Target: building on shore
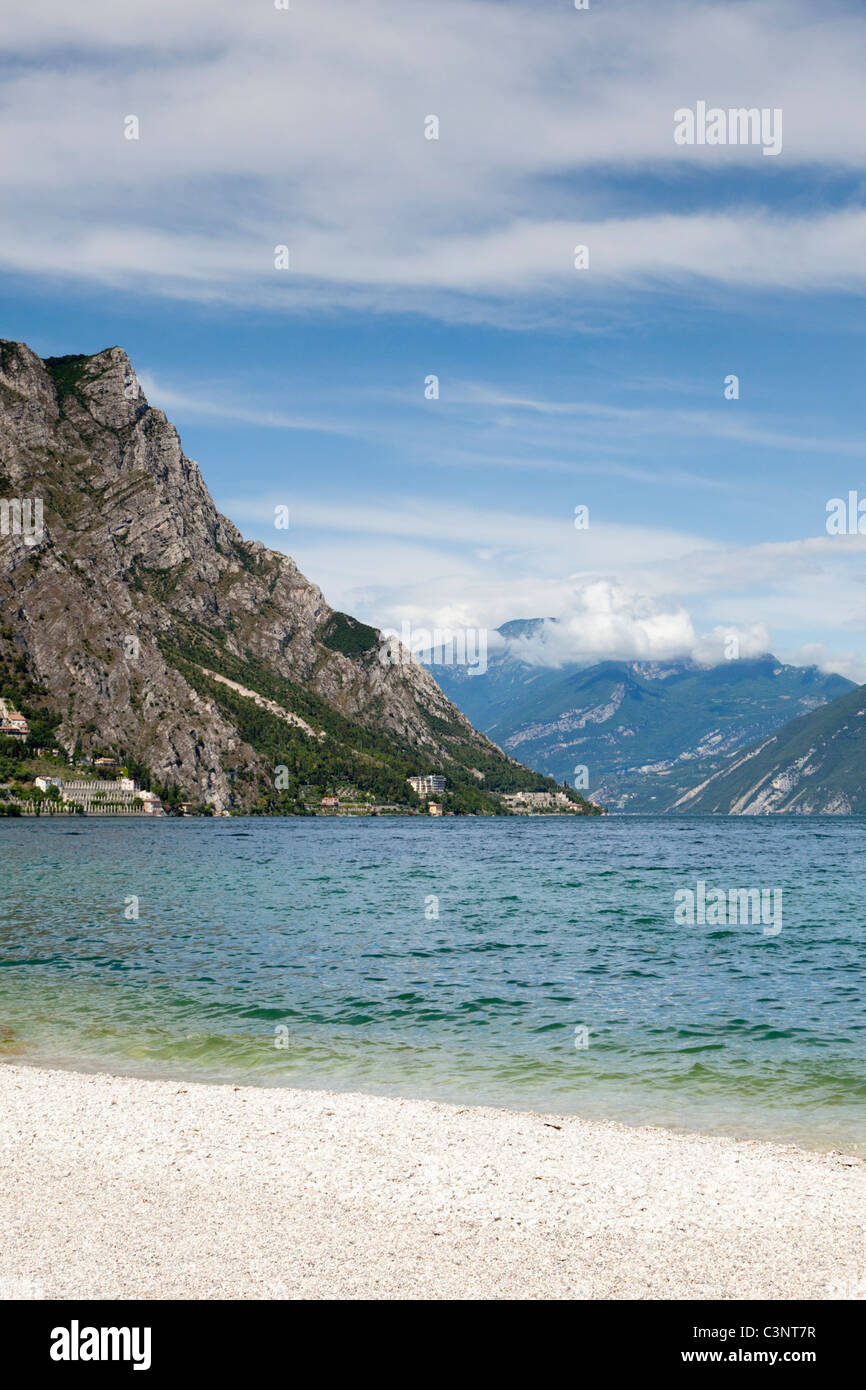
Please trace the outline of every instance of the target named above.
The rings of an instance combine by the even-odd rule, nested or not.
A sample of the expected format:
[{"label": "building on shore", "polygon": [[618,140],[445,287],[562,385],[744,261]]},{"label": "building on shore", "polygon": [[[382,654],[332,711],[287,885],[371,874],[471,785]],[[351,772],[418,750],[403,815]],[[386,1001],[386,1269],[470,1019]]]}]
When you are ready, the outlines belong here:
[{"label": "building on shore", "polygon": [[6,701],[0,697],[0,736],[27,739],[29,732],[29,726],[27,720]]},{"label": "building on shore", "polygon": [[127,777],[116,779],[80,779],[68,780],[58,777],[39,776],[34,779],[34,785],[43,792],[48,792],[51,787],[57,788],[61,801],[81,807],[86,814],[121,815],[140,814],[152,816],[161,816],[165,814],[160,797],[153,792],[142,790],[134,779]]},{"label": "building on shore", "polygon": [[560,791],[522,791],[503,795],[502,801],[512,812],[525,814],[574,811],[578,809],[565,793]]},{"label": "building on shore", "polygon": [[413,776],[406,779],[419,796],[429,796],[433,794],[444,794],[446,787],[446,778],[440,774],[431,773],[426,776]]}]

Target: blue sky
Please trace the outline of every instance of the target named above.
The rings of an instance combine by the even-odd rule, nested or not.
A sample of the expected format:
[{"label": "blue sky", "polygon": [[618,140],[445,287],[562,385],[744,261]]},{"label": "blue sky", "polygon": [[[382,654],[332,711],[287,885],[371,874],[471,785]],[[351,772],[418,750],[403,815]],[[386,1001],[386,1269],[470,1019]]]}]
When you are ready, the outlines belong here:
[{"label": "blue sky", "polygon": [[[247,535],[289,552],[332,603],[379,625],[492,625],[545,613],[564,619],[541,659],[719,657],[725,635],[739,633],[743,654],[767,649],[866,678],[863,536],[828,537],[826,501],[866,487],[863,391],[866,266],[866,130],[862,118],[866,7],[852,4],[601,4],[417,3],[357,5],[293,0],[291,11],[219,0],[153,0],[145,33],[138,13],[93,0],[82,15],[50,0],[11,19],[3,71],[2,333],[48,355],[125,346],[152,403],[166,410],[220,505]],[[698,103],[782,110],[784,141],[777,157],[754,145],[676,146],[673,112]],[[590,246],[589,270],[574,269],[574,245]],[[291,269],[274,269],[274,246],[290,247]],[[290,530],[274,529],[275,505],[290,507]],[[572,526],[578,504],[590,507],[589,530]],[[424,400],[427,375],[439,376],[440,399]],[[724,399],[727,374],[739,376],[739,400]],[[439,117],[439,140],[424,139],[425,117]],[[123,138],[128,114],[139,117],[139,140]]]}]

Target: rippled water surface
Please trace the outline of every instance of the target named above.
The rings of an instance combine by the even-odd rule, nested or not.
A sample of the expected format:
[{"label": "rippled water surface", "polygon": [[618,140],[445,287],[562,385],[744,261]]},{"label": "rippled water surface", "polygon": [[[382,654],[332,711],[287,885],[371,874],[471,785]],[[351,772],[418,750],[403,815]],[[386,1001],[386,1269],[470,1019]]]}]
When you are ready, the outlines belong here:
[{"label": "rippled water surface", "polygon": [[[394,820],[0,821],[0,1058],[193,1079],[360,1089],[540,1109],[866,1150],[866,1015],[864,1011],[864,821],[857,818],[690,820],[635,819]],[[782,890],[782,930],[773,937],[757,926],[680,926],[674,921],[674,893],[701,880],[714,887]]]}]

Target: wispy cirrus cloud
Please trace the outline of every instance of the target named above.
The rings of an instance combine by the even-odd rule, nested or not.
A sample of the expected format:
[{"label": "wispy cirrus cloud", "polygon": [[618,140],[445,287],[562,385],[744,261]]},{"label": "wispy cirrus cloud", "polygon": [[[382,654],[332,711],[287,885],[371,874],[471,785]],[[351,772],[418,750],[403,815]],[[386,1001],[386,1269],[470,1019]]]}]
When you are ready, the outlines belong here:
[{"label": "wispy cirrus cloud", "polygon": [[[134,13],[102,0],[74,8],[61,0],[41,0],[39,28],[22,12],[4,25],[4,157],[0,180],[0,266],[22,275],[59,276],[151,293],[291,310],[329,303],[496,317],[523,301],[534,315],[580,315],[600,288],[680,286],[694,282],[745,289],[863,289],[866,212],[855,190],[806,212],[790,174],[866,169],[866,131],[857,119],[866,53],[866,15],[843,4],[779,3],[628,3],[585,10],[483,0],[442,0],[437,7],[380,0],[365,6],[363,24],[351,0],[315,5],[298,0],[288,12],[215,0],[149,5],[146,35]],[[723,105],[768,106],[784,110],[784,148],[773,162],[752,146],[680,147],[673,142],[673,111],[700,98]],[[743,174],[736,205],[709,192],[684,208],[683,178],[723,176],[734,168]],[[272,264],[275,244],[290,245],[293,269],[281,277]],[[590,246],[590,270],[581,276],[572,265],[577,242]],[[123,120],[131,112],[140,119],[140,140],[124,140]],[[440,139],[424,140],[427,114],[440,118]]]},{"label": "wispy cirrus cloud", "polygon": [[151,373],[145,371],[137,373],[139,385],[150,402],[166,412],[174,410],[183,412],[186,419],[194,421],[223,421],[260,428],[304,432],[309,431],[357,437],[357,426],[321,416],[296,414],[231,399],[224,395],[219,398],[173,388],[157,381]]}]

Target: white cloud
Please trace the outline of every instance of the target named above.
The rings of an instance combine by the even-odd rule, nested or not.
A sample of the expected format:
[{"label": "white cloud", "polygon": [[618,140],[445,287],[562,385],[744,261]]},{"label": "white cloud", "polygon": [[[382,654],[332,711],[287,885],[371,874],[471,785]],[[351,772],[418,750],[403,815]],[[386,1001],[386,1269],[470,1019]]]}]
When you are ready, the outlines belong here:
[{"label": "white cloud", "polygon": [[600,581],[574,589],[571,611],[558,620],[547,621],[532,635],[509,640],[507,645],[512,656],[530,665],[547,668],[573,664],[587,664],[603,660],[660,661],[688,659],[709,667],[734,658],[750,659],[770,650],[770,635],[764,624],[719,626],[709,632],[698,633],[685,607],[666,607],[651,598],[614,583]]},{"label": "white cloud", "polygon": [[574,662],[591,662],[604,659],[661,660],[679,657],[691,651],[697,639],[691,620],[683,608],[663,610],[647,597],[607,581],[599,581],[574,588],[573,609],[558,622],[546,622],[538,633],[509,643],[513,655],[528,664],[549,667]]},{"label": "white cloud", "polygon": [[248,404],[225,397],[219,400],[162,385],[148,372],[135,372],[138,382],[150,404],[166,412],[173,410],[182,411],[187,421],[201,421],[220,420],[251,425],[255,427],[294,431],[310,431],[334,434],[344,434],[357,437],[358,430],[346,424],[341,424],[332,418],[326,420],[312,415],[298,415]]},{"label": "white cloud", "polygon": [[866,656],[850,651],[837,652],[829,651],[825,644],[817,643],[803,646],[794,652],[792,659],[795,664],[816,665],[823,671],[839,673],[858,684],[866,684]]},{"label": "white cloud", "polygon": [[[338,500],[301,494],[291,508],[293,537],[302,540],[306,532],[370,537],[372,555],[384,536],[400,541],[416,540],[447,556],[457,552],[519,565],[521,570],[562,575],[580,566],[581,570],[624,564],[652,565],[684,558],[714,544],[697,536],[672,529],[592,522],[587,530],[575,530],[573,512],[561,515],[521,514],[467,504],[457,497],[442,494],[425,497],[390,497],[375,501],[342,497]],[[221,499],[221,508],[235,520],[273,526],[275,504],[286,499],[268,496],[254,499],[239,497]]]},{"label": "white cloud", "polygon": [[[538,417],[570,431],[576,418],[583,428],[607,429],[621,444],[636,438],[643,440],[648,434],[688,436],[697,439],[710,437],[760,445],[790,452],[828,453],[838,456],[863,457],[866,453],[866,442],[861,438],[847,439],[836,436],[810,435],[773,428],[739,406],[735,420],[728,413],[652,407],[625,407],[605,402],[519,397],[477,381],[449,383],[449,399],[472,406],[494,408],[513,413],[515,417]],[[686,389],[687,383],[676,382],[677,393]],[[506,416],[512,435],[514,421]],[[592,442],[597,443],[598,435],[594,433]],[[537,430],[533,438],[542,437]]]},{"label": "white cloud", "polygon": [[745,626],[717,626],[710,631],[701,634],[692,647],[689,655],[700,665],[713,666],[725,660],[756,658],[770,651],[772,642],[768,628],[764,623],[758,622]]},{"label": "white cloud", "polygon": [[[0,263],[11,270],[289,310],[316,302],[424,308],[445,315],[515,312],[516,298],[552,295],[547,311],[578,317],[594,285],[705,282],[746,287],[863,287],[866,215],[857,204],[790,217],[770,211],[784,169],[866,169],[866,129],[858,119],[866,54],[866,16],[840,4],[782,3],[628,3],[578,12],[563,6],[442,0],[437,5],[371,0],[360,14],[354,0],[294,4],[290,12],[220,0],[153,0],[143,28],[138,10],[99,0],[80,6],[45,0],[36,11],[22,9],[4,18],[4,158],[0,181]],[[672,112],[698,99],[720,104],[782,107],[785,149],[771,162],[754,147],[676,147]],[[678,184],[696,168],[754,170],[750,202],[713,213],[679,211]],[[608,176],[627,181],[635,172],[661,175],[652,214],[619,202]],[[583,277],[571,267],[577,241],[591,245],[591,271]],[[291,245],[293,271],[273,270],[273,247]],[[141,119],[140,141],[123,139],[123,118],[132,112]],[[424,140],[423,119],[432,112],[442,121],[439,141]]]},{"label": "white cloud", "polygon": [[516,617],[548,617],[560,620],[520,648],[525,659],[544,666],[607,659],[661,660],[687,658],[709,665],[724,659],[726,643],[734,635],[744,658],[772,649],[781,659],[794,660],[806,634],[817,634],[830,643],[827,668],[854,672],[860,658],[844,652],[853,632],[864,632],[862,561],[866,538],[815,536],[792,541],[731,547],[683,531],[592,523],[589,530],[576,533],[569,519],[449,504],[444,498],[368,498],[361,501],[297,497],[289,533],[274,530],[274,499],[221,499],[222,508],[267,544],[285,550],[319,584],[331,604],[378,626],[400,630],[402,623],[429,629],[459,626],[491,630]]}]

